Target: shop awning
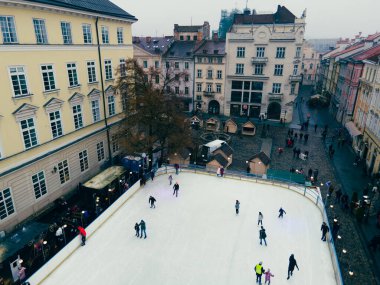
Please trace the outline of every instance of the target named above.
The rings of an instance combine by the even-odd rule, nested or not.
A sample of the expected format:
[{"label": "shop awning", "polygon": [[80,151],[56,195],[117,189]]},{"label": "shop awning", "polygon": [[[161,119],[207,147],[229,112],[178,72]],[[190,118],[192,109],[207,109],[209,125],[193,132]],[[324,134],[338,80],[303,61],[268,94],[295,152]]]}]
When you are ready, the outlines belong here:
[{"label": "shop awning", "polygon": [[110,184],[116,179],[120,177],[125,171],[124,167],[120,166],[113,166],[108,168],[94,177],[88,181],[82,186],[84,186],[88,188],[96,189],[100,190],[106,187]]},{"label": "shop awning", "polygon": [[349,133],[350,133],[351,137],[355,137],[363,134],[360,132],[352,121],[350,121],[346,123],[345,126]]}]

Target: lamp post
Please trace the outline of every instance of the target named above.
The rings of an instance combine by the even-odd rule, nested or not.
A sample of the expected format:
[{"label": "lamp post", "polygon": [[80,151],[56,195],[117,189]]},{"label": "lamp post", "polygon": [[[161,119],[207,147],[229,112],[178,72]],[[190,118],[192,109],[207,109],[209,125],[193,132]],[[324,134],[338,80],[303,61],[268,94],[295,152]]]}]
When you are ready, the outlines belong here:
[{"label": "lamp post", "polygon": [[67,244],[65,233],[65,230],[67,226],[67,224],[64,224],[62,227],[62,231],[64,239],[65,245]]},{"label": "lamp post", "polygon": [[45,245],[47,244],[47,241],[42,240],[41,246],[43,257],[45,263],[46,259],[44,246]]}]

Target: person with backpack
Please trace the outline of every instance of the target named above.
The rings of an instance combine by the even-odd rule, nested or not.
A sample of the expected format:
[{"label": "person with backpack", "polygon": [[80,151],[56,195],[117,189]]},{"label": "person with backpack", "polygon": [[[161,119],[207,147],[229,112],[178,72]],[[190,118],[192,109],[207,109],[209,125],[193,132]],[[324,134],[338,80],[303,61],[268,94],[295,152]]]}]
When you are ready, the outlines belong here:
[{"label": "person with backpack", "polygon": [[147,236],[146,233],[146,224],[144,220],[141,220],[140,225],[139,223],[140,229],[140,238],[142,238],[143,232],[145,236],[144,237],[145,240]]},{"label": "person with backpack", "polygon": [[259,232],[260,245],[262,245],[262,241],[264,241],[265,245],[266,246],[267,246],[266,237],[267,237],[265,229],[264,229],[262,225],[261,228]]}]

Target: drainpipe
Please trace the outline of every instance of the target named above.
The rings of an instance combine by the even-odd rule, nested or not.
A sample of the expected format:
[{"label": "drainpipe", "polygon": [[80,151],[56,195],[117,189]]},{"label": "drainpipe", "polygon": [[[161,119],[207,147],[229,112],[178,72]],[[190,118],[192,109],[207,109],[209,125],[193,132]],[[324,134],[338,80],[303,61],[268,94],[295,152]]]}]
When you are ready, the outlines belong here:
[{"label": "drainpipe", "polygon": [[103,70],[101,53],[99,36],[98,23],[99,17],[96,17],[96,36],[97,40],[98,58],[100,70],[101,91],[102,95],[104,117],[104,121],[106,130],[107,141],[107,145],[109,157],[110,165],[113,165],[113,159],[111,151],[111,146],[110,134],[107,117],[106,106],[106,102],[104,85],[103,76]]}]

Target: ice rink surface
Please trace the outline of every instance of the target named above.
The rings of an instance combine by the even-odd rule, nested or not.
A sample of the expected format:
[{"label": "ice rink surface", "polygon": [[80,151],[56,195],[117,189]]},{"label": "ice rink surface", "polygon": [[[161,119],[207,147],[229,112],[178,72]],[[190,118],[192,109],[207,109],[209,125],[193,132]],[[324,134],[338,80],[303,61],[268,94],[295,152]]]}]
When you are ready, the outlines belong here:
[{"label": "ice rink surface", "polygon": [[[306,198],[289,190],[278,187],[210,176],[202,174],[181,173],[172,177],[180,184],[179,197],[175,197],[168,181],[168,175],[158,176],[133,196],[104,224],[87,240],[86,246],[79,248],[46,279],[43,284],[119,285],[123,284],[138,285],[221,285],[225,284],[242,285],[255,284],[254,266],[262,260],[265,269],[270,268],[274,276],[270,284],[328,285],[336,284],[334,274],[327,244],[321,241],[321,230],[322,216],[318,208]],[[264,214],[263,223],[267,233],[267,246],[259,246],[259,228],[257,221],[259,210]],[[135,238],[134,224],[143,219],[147,226],[147,239]],[[295,269],[293,276],[287,281],[288,258],[293,252],[300,270]],[[157,199],[155,210],[149,207],[148,199],[151,194]],[[237,198],[241,202],[240,215],[235,214],[235,202]],[[278,210],[282,206],[287,213],[282,220],[278,218]]]}]

